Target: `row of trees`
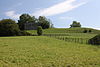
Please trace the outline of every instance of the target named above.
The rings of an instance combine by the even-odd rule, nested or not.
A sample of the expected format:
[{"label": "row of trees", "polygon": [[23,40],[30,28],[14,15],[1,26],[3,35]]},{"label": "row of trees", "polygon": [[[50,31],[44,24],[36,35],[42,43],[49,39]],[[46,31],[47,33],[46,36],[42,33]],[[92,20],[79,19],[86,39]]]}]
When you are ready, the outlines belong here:
[{"label": "row of trees", "polygon": [[[25,31],[19,29],[19,26],[14,20],[10,19],[4,19],[0,21],[0,36],[26,36],[33,35]],[[42,35],[42,28],[43,27],[39,26],[37,28],[37,33],[39,36]]]},{"label": "row of trees", "polygon": [[50,20],[43,16],[39,16],[38,20],[37,18],[34,17],[36,16],[31,16],[28,14],[22,14],[19,18],[18,22],[15,21],[11,19],[6,19],[0,20],[0,36],[19,36],[28,35],[32,35],[29,33],[24,31],[25,29],[24,30],[25,26],[24,28],[25,23],[35,23],[39,25],[36,25],[40,27],[36,27],[39,29],[37,29],[38,33],[37,31],[38,35],[42,35],[42,29],[47,29],[51,27],[53,27],[53,25]]},{"label": "row of trees", "polygon": [[47,29],[53,27],[53,25],[51,21],[49,20],[51,19],[48,19],[44,16],[39,16],[38,20],[37,18],[34,17],[36,16],[31,16],[28,14],[23,14],[19,17],[18,24],[20,29],[23,30],[24,30],[24,24],[27,23],[37,23],[39,27],[40,25],[43,29]]},{"label": "row of trees", "polygon": [[[53,28],[53,25],[50,19],[48,19],[44,16],[39,16],[39,18],[35,18],[35,16],[31,16],[28,14],[23,14],[19,17],[18,24],[20,29],[23,30],[24,30],[24,24],[27,23],[31,23],[29,22],[36,23],[39,25],[37,26],[41,26],[43,30],[44,29]],[[81,26],[80,22],[74,21],[73,22],[70,26],[70,28],[78,27],[82,27]]]}]

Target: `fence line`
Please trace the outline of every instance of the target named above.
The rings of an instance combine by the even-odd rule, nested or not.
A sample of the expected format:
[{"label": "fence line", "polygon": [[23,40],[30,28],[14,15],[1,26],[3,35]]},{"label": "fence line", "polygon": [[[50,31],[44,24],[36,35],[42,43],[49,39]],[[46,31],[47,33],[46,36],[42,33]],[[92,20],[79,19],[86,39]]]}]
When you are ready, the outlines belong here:
[{"label": "fence line", "polygon": [[67,42],[72,42],[76,43],[87,44],[89,39],[87,38],[74,38],[64,37],[60,35],[62,34],[58,35],[60,34],[45,34],[42,36],[45,36],[52,37],[57,39],[66,41]]}]

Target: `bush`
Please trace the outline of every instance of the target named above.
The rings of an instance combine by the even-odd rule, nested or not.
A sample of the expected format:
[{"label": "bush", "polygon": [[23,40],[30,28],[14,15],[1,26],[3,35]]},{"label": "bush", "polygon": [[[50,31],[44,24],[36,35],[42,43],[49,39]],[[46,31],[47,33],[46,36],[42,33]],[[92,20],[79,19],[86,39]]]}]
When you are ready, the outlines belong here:
[{"label": "bush", "polygon": [[18,25],[14,20],[10,19],[4,19],[0,21],[0,36],[28,36],[33,35],[27,32],[23,31],[20,30]]},{"label": "bush", "polygon": [[18,35],[19,31],[20,31],[19,27],[15,21],[11,19],[4,19],[0,21],[0,36],[14,36]]},{"label": "bush", "polygon": [[93,30],[89,30],[89,33],[93,32],[91,31]]},{"label": "bush", "polygon": [[40,26],[38,26],[37,31],[38,36],[42,35],[42,27]]},{"label": "bush", "polygon": [[85,30],[84,29],[83,33],[87,33],[89,31]]},{"label": "bush", "polygon": [[88,43],[91,44],[96,45],[100,45],[100,34],[98,35],[97,35],[94,37],[90,39],[89,39]]}]

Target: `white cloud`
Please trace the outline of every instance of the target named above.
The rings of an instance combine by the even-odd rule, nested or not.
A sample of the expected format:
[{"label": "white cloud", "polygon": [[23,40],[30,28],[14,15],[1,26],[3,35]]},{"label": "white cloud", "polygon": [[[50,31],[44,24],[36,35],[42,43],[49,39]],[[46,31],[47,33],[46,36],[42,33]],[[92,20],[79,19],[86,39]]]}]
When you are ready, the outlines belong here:
[{"label": "white cloud", "polygon": [[9,17],[14,19],[18,19],[20,15],[21,14],[16,14],[15,11],[9,11],[4,14]]},{"label": "white cloud", "polygon": [[50,16],[59,14],[67,12],[72,10],[84,4],[86,4],[86,2],[82,2],[77,4],[72,4],[77,2],[75,1],[77,0],[66,0],[66,1],[56,4],[48,8],[42,9],[33,13],[32,15],[39,16]]},{"label": "white cloud", "polygon": [[[78,4],[76,0],[65,0],[65,1],[54,5],[48,8],[43,9],[37,8],[36,9],[38,10],[30,15],[34,15],[38,17],[39,16],[51,16],[63,13],[70,11],[84,4],[86,4],[86,1],[84,1],[79,3]],[[18,19],[21,14],[16,14],[15,11],[8,11],[4,14],[7,16],[14,19]],[[21,4],[23,3],[18,3],[17,6],[13,6],[15,7],[23,5]],[[68,17],[67,17],[67,19],[73,19]],[[66,18],[61,18],[64,19]]]},{"label": "white cloud", "polygon": [[8,7],[8,11],[4,13],[6,14],[5,15],[9,17],[10,18],[14,19],[18,19],[20,15],[21,14],[16,14],[16,12],[12,10],[22,5],[24,4],[21,2],[19,3],[18,3],[14,5],[12,5],[9,9]]}]

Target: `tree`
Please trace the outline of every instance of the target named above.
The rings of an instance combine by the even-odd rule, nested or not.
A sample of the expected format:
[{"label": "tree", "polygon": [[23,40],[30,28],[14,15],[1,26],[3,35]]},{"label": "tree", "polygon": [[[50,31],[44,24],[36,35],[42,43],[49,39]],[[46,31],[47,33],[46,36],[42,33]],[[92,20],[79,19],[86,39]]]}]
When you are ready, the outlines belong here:
[{"label": "tree", "polygon": [[[22,14],[19,18],[18,22],[19,28],[22,30],[26,30],[24,29],[25,27],[25,23],[36,23],[37,26],[41,26],[43,29],[47,29],[54,26],[53,25],[50,20],[43,16],[39,16],[38,20],[37,18],[34,17],[36,16],[31,16],[28,14]],[[51,26],[51,25],[52,25],[52,26]]]},{"label": "tree", "polygon": [[18,35],[20,31],[19,27],[15,21],[11,19],[4,19],[0,21],[0,36],[14,36]]},{"label": "tree", "polygon": [[39,16],[38,21],[39,27],[40,25],[43,29],[47,29],[50,28],[50,20],[43,16]]},{"label": "tree", "polygon": [[43,31],[42,33],[42,27],[40,26],[38,26],[37,31],[38,36],[42,35]]},{"label": "tree", "polygon": [[82,27],[81,26],[80,22],[74,21],[73,22],[70,26],[72,26],[70,28],[78,27]]},{"label": "tree", "polygon": [[36,20],[35,16],[32,17],[28,14],[22,14],[19,19],[18,22],[19,28],[22,30],[24,30],[24,25],[25,23],[34,22],[35,24]]}]

